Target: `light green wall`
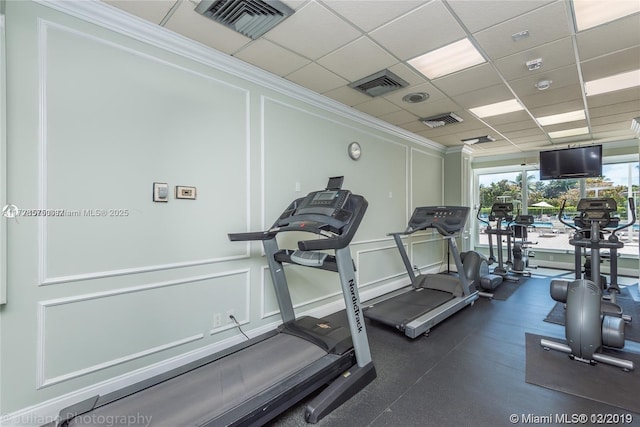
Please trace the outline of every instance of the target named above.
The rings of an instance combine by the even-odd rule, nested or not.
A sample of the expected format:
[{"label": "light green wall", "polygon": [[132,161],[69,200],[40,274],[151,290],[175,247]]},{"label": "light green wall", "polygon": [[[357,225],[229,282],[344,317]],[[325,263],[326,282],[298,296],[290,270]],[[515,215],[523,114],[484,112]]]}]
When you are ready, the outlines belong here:
[{"label": "light green wall", "polygon": [[[91,6],[106,13],[98,25],[31,2],[6,2],[7,57],[7,199],[22,209],[63,209],[81,212],[73,217],[21,217],[8,223],[8,303],[0,309],[0,415],[14,414],[33,405],[53,409],[170,368],[193,357],[241,341],[238,331],[225,319],[231,309],[249,333],[272,328],[279,319],[266,264],[260,245],[228,242],[227,233],[267,228],[290,201],[325,185],[328,176],[345,175],[345,187],[368,198],[369,209],[351,247],[363,296],[371,297],[405,283],[406,275],[394,244],[386,233],[404,229],[413,206],[443,203],[443,148],[362,116],[344,112],[334,103],[291,86],[290,93],[256,79],[224,71],[229,64],[242,68],[234,59],[200,59],[175,53],[109,28],[111,9],[99,3]],[[288,267],[291,291],[297,312],[330,312],[339,309],[342,300],[337,275]],[[430,232],[406,241],[420,267],[437,267],[442,261],[442,241]],[[198,199],[152,203],[152,182],[197,186]],[[362,144],[363,156],[357,163],[347,158],[346,147],[354,139]],[[83,210],[127,210],[124,216],[85,217]],[[213,327],[215,313],[222,313],[223,325]],[[294,244],[295,236],[282,239],[281,246]],[[167,34],[158,27],[153,40]],[[196,44],[184,49],[200,53]]]}]

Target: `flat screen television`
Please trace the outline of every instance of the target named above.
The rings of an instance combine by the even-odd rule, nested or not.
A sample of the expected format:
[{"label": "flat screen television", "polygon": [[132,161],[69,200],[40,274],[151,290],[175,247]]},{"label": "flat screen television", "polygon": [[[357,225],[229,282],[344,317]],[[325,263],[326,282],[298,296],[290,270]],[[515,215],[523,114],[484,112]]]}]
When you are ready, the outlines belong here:
[{"label": "flat screen television", "polygon": [[546,151],[540,152],[539,164],[540,166],[540,180],[582,178],[597,177],[602,176],[602,145],[589,146]]}]

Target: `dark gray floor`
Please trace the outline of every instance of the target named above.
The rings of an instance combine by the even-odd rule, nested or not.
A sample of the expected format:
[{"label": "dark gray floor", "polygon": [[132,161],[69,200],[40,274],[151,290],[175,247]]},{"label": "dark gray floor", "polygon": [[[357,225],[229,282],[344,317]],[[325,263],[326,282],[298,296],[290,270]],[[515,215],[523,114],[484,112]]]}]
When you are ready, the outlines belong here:
[{"label": "dark gray floor", "polygon": [[[566,414],[615,414],[631,417],[631,423],[616,423],[640,426],[640,415],[595,401],[534,385],[525,382],[526,353],[525,332],[564,339],[564,327],[543,321],[555,304],[548,292],[549,278],[535,274],[533,278],[521,278],[521,286],[505,301],[481,299],[432,329],[429,335],[412,340],[391,328],[367,321],[367,328],[372,354],[379,377],[358,394],[317,424],[321,427],[333,426],[348,427],[371,426],[502,426],[532,424],[560,425],[556,418]],[[304,426],[304,403],[293,408],[272,422],[271,427]],[[624,351],[640,354],[640,344],[628,341]],[[346,323],[344,312],[339,312],[329,317]],[[604,365],[597,365],[593,369],[617,369]],[[558,271],[545,274],[558,276],[567,272]],[[594,384],[594,387],[606,387],[608,384]],[[579,363],[567,358],[567,363]],[[514,424],[511,417],[518,417]]]}]

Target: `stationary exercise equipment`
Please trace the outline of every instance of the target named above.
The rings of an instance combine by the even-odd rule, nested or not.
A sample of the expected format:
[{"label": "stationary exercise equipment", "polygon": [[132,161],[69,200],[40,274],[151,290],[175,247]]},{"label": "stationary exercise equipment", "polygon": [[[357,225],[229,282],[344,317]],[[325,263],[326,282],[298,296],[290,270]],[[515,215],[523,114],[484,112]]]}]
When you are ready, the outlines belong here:
[{"label": "stationary exercise equipment", "polygon": [[[616,299],[620,292],[617,278],[618,274],[617,260],[618,250],[625,245],[620,241],[618,233],[634,224],[636,220],[635,206],[633,197],[628,199],[630,220],[625,224],[620,225],[620,218],[615,215],[617,211],[617,204],[613,198],[586,198],[579,201],[577,209],[580,214],[574,218],[574,225],[562,219],[562,223],[575,230],[580,238],[591,243],[585,243],[576,248],[574,255],[575,280],[582,279],[590,280],[599,285],[605,300],[610,301],[612,305],[606,305],[609,314],[622,317],[625,322],[631,322],[631,317],[622,313],[622,309],[616,304]],[[608,217],[608,221],[604,226],[604,219],[599,227],[599,235],[592,240],[590,223],[583,218],[590,216],[584,212],[595,212],[599,214],[604,211]],[[608,284],[605,276],[600,271],[604,252],[600,249],[608,250],[605,256],[610,262],[610,279]],[[581,256],[584,252],[589,256],[589,269],[581,270]],[[598,269],[593,268],[594,263],[598,263]],[[590,242],[603,242],[598,245]],[[609,234],[605,240],[605,233]],[[563,219],[563,214],[558,217]],[[591,213],[591,218],[595,214]]]},{"label": "stationary exercise equipment", "polygon": [[[492,239],[492,236],[496,236],[497,265],[493,270],[492,274],[501,276],[504,281],[519,282],[519,277],[510,274],[511,267],[510,254],[509,257],[509,262],[505,263],[502,244],[502,238],[506,236],[507,249],[507,253],[511,254],[511,242],[513,230],[507,226],[513,219],[512,213],[514,204],[510,203],[499,202],[493,204],[487,221],[483,220],[478,214],[478,219],[486,224],[485,232],[488,236],[489,244],[489,259],[490,263],[495,261]],[[490,221],[495,221],[495,229],[491,226]]]},{"label": "stationary exercise equipment", "polygon": [[480,296],[491,298],[493,297],[492,291],[504,282],[502,276],[491,274],[489,268],[488,259],[483,255],[474,251],[468,251],[460,254],[466,277],[477,290],[481,291]]},{"label": "stationary exercise equipment", "polygon": [[[61,411],[57,426],[98,426],[100,421],[131,415],[143,414],[155,424],[167,426],[199,426],[262,425],[315,391],[325,387],[306,407],[305,420],[314,424],[359,391],[377,376],[371,358],[349,245],[368,207],[365,198],[342,188],[342,177],[331,178],[326,189],[313,192],[292,202],[267,231],[228,234],[231,241],[262,241],[283,323],[278,329],[248,340],[224,351],[144,382],[104,396],[97,396]],[[344,328],[323,319],[308,317],[296,318],[288,289],[284,263],[338,272],[349,326]],[[276,236],[286,232],[311,233],[314,237],[310,240],[299,240],[295,250],[279,249]],[[92,416],[80,416],[89,412]]]},{"label": "stationary exercise equipment", "polygon": [[511,262],[511,272],[527,277],[531,277],[531,272],[527,269],[534,269],[538,267],[529,263],[530,259],[534,254],[529,251],[529,247],[538,243],[528,240],[528,228],[535,223],[533,215],[518,214],[513,221],[509,225],[512,231],[513,241],[513,248],[509,255],[512,255]]},{"label": "stationary exercise equipment", "polygon": [[[456,240],[467,221],[470,208],[460,206],[428,206],[415,209],[404,232],[389,233],[394,239],[411,282],[411,287],[406,291],[382,301],[367,308],[364,313],[366,318],[394,327],[410,338],[415,338],[423,334],[428,334],[431,328],[479,298],[479,293],[465,275]],[[415,274],[401,238],[430,228],[436,230],[447,240],[449,249],[454,259],[458,274],[454,276],[445,274]]]},{"label": "stationary exercise equipment", "polygon": [[[580,252],[583,247],[591,249],[592,265],[592,276],[596,281],[579,278],[573,281],[551,280],[550,292],[553,299],[565,304],[565,333],[567,344],[544,339],[539,343],[547,350],[553,349],[567,353],[572,360],[576,360],[594,365],[598,362],[610,364],[621,368],[626,371],[634,370],[634,362],[602,353],[603,346],[618,349],[624,348],[625,334],[625,323],[622,317],[622,311],[615,301],[603,301],[603,290],[598,281],[600,274],[600,249],[616,250],[624,246],[617,237],[616,232],[635,223],[635,207],[633,199],[629,199],[629,211],[633,220],[628,224],[614,229],[608,239],[604,239],[601,230],[615,221],[613,214],[618,210],[615,200],[611,198],[580,199],[577,208],[579,214],[574,225],[561,221],[576,231],[569,243],[576,247],[576,261],[577,275],[580,270]],[[564,201],[558,217],[562,218],[565,205]]]}]

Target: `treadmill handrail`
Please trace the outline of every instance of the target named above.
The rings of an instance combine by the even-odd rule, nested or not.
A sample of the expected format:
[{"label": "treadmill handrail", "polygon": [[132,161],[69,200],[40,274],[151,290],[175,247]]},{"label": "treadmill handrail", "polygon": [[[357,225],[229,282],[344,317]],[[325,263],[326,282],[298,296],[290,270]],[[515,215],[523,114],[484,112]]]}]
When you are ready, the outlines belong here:
[{"label": "treadmill handrail", "polygon": [[255,232],[235,233],[229,233],[228,236],[230,241],[256,241],[269,240],[275,237],[277,233],[270,230],[268,231]]},{"label": "treadmill handrail", "polygon": [[[318,250],[341,249],[347,247],[353,238],[363,218],[368,206],[367,200],[362,196],[351,193],[348,202],[352,210],[340,209],[335,216],[331,216],[311,213],[286,216],[282,215],[269,230],[260,232],[234,233],[229,234],[230,240],[269,240],[275,237],[278,233],[294,231],[311,233],[325,237],[325,239],[302,240],[298,242],[298,248],[305,251]],[[348,221],[344,221],[339,218],[341,214],[348,215]],[[295,205],[301,199],[298,199],[291,204]],[[289,208],[285,213],[293,210]]]}]

